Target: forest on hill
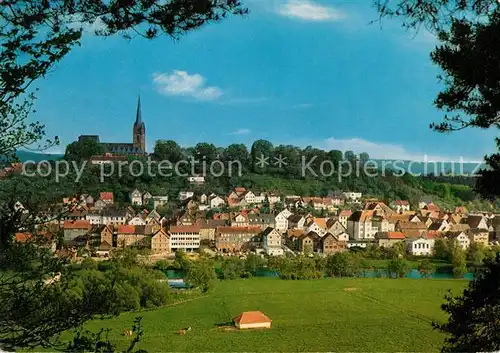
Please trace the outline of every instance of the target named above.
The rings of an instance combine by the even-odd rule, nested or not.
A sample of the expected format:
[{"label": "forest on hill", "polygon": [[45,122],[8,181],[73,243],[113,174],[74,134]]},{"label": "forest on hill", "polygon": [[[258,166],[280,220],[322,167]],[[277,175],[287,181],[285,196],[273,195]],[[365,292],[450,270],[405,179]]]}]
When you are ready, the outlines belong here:
[{"label": "forest on hill", "polygon": [[[148,157],[128,156],[128,166],[118,172],[114,166],[88,164],[89,158],[104,153],[101,146],[87,142],[83,146],[77,142],[69,145],[64,158],[69,164],[82,165],[86,163],[80,174],[70,167],[64,177],[56,176],[54,167],[48,176],[27,177],[15,174],[2,183],[1,189],[15,188],[28,195],[40,195],[40,199],[48,198],[57,200],[70,195],[85,193],[96,195],[102,191],[114,191],[116,202],[127,204],[129,191],[135,188],[148,191],[155,195],[168,195],[172,201],[177,200],[179,191],[189,190],[199,194],[210,192],[225,196],[233,187],[242,186],[257,192],[274,192],[282,195],[325,196],[334,191],[359,191],[366,196],[388,201],[398,199],[408,200],[415,207],[422,196],[431,196],[442,208],[451,209],[459,205],[466,205],[470,210],[493,211],[500,206],[498,200],[491,202],[480,198],[474,191],[475,178],[468,176],[447,176],[441,175],[413,176],[407,173],[390,169],[382,171],[376,166],[367,166],[370,160],[367,152],[356,156],[352,151],[325,151],[309,147],[302,149],[295,146],[273,146],[269,141],[259,140],[254,143],[249,151],[243,143],[221,148],[205,142],[190,148],[182,148],[174,141],[157,141],[152,155]],[[158,162],[167,160],[174,164],[183,160],[195,158],[204,162],[206,166],[217,161],[226,166],[233,161],[240,161],[241,169],[237,173],[226,170],[214,175],[201,164],[179,164],[178,173],[162,176],[158,170]],[[190,183],[187,176],[205,175],[204,183]],[[347,174],[334,168],[339,165],[362,171]],[[137,173],[139,164],[144,170],[149,158],[151,172]],[[304,160],[310,164],[310,168],[316,175],[310,172],[303,173]],[[269,157],[269,165],[258,164],[261,156]],[[273,163],[279,156],[287,162],[279,167]],[[331,169],[323,168],[327,173],[320,173],[321,164],[335,167]],[[50,161],[54,166],[58,161]]]}]

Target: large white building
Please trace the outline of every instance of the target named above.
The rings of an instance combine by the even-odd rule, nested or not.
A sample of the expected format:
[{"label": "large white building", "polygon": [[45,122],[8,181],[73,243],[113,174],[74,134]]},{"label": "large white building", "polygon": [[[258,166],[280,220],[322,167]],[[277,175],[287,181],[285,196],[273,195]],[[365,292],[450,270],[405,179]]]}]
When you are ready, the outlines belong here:
[{"label": "large white building", "polygon": [[410,239],[406,240],[406,243],[407,249],[412,255],[419,256],[428,256],[432,255],[433,251],[434,244],[434,240],[430,239],[422,238],[416,238],[414,239]]},{"label": "large white building", "polygon": [[172,226],[168,232],[170,236],[170,247],[171,251],[175,251],[178,249],[182,249],[187,252],[192,252],[197,250],[200,246],[200,226]]}]

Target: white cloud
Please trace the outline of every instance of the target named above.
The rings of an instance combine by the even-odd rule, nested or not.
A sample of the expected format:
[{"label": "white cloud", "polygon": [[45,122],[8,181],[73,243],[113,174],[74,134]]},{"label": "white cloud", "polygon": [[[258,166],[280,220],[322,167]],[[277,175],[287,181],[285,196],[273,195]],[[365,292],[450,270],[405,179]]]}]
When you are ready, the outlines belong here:
[{"label": "white cloud", "polygon": [[[459,156],[444,156],[428,154],[425,152],[412,152],[407,150],[403,147],[404,146],[386,143],[376,143],[359,138],[343,139],[337,139],[332,137],[327,139],[321,147],[327,149],[334,149],[344,151],[351,150],[358,154],[366,151],[372,159],[393,159],[400,160],[423,161],[459,161],[461,157]],[[479,158],[472,158],[463,156],[463,160],[469,162],[476,162],[482,160]]]},{"label": "white cloud", "polygon": [[251,130],[246,128],[243,128],[239,129],[230,133],[230,135],[246,135],[250,134]]},{"label": "white cloud", "polygon": [[310,0],[288,0],[287,2],[280,5],[277,10],[280,15],[287,17],[310,21],[336,21],[344,19],[347,17],[345,13],[335,8],[320,5]]},{"label": "white cloud", "polygon": [[172,96],[184,96],[206,101],[219,99],[218,98],[224,94],[220,88],[213,86],[206,86],[206,79],[201,75],[196,73],[191,75],[185,71],[175,70],[170,73],[153,73],[153,82],[155,85],[158,92],[165,95]]}]

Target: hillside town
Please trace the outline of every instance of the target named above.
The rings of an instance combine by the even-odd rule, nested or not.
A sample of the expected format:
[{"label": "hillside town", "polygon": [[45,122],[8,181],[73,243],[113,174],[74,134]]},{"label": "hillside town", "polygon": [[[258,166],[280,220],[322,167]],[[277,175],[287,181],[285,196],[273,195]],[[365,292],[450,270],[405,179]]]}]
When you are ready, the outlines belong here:
[{"label": "hillside town", "polygon": [[[265,192],[257,193],[242,187],[237,187],[226,195],[206,194],[196,195],[191,191],[181,191],[174,203],[165,195],[154,195],[144,190],[130,190],[128,204],[116,205],[113,193],[104,191],[97,195],[84,194],[62,199],[57,211],[45,215],[46,220],[39,231],[54,250],[62,254],[74,256],[86,249],[87,256],[108,257],[113,249],[131,247],[149,250],[152,257],[169,257],[180,249],[188,253],[203,250],[223,255],[239,255],[251,252],[277,256],[298,253],[327,255],[347,250],[351,248],[388,247],[403,242],[408,253],[417,256],[432,256],[436,239],[455,239],[464,250],[474,243],[480,243],[485,246],[495,245],[500,237],[500,214],[490,213],[469,213],[465,207],[458,207],[453,210],[443,210],[428,197],[422,198],[415,209],[411,208],[408,200],[393,200],[387,203],[379,200],[367,198],[358,192],[332,192],[326,197],[306,197]],[[16,240],[21,242],[31,238],[32,234],[16,233]],[[177,205],[169,218],[163,211],[167,205]],[[19,202],[15,210],[28,213]]]}]

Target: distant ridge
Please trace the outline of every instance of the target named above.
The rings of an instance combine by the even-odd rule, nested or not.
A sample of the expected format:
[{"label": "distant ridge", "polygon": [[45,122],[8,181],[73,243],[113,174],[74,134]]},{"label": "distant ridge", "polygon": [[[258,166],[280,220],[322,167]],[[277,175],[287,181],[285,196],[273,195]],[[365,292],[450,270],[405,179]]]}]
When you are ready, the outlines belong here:
[{"label": "distant ridge", "polygon": [[451,172],[452,175],[459,175],[463,173],[463,175],[472,175],[477,174],[478,170],[483,168],[487,168],[487,165],[483,163],[467,162],[463,162],[461,166],[459,162],[451,162],[447,161],[441,162],[424,162],[418,161],[386,160],[375,159],[371,160],[377,164],[378,168],[382,168],[385,163],[385,168],[394,170],[401,169],[408,173],[427,175],[432,174],[439,174]]},{"label": "distant ridge", "polygon": [[22,151],[22,150],[16,152],[17,157],[18,157],[20,162],[32,161],[39,162],[45,160],[57,160],[62,158],[65,156],[62,154],[54,154],[42,153],[27,151]]},{"label": "distant ridge", "polygon": [[[380,169],[385,164],[387,169],[392,169],[396,166],[408,172],[411,165],[411,172],[419,174],[429,174],[434,172],[434,165],[436,165],[438,174],[442,172],[454,171],[454,175],[460,174],[460,166],[458,162],[441,162],[437,163],[429,162],[405,161],[372,159],[371,161],[375,162]],[[25,151],[17,151],[17,155],[20,161],[21,162],[32,161],[39,162],[45,160],[57,160],[63,158],[64,154],[53,154]],[[488,166],[483,163],[475,163],[464,162],[462,168],[463,173],[467,175],[477,171],[478,164],[480,168],[485,168]],[[427,169],[425,166],[427,163]]]}]

